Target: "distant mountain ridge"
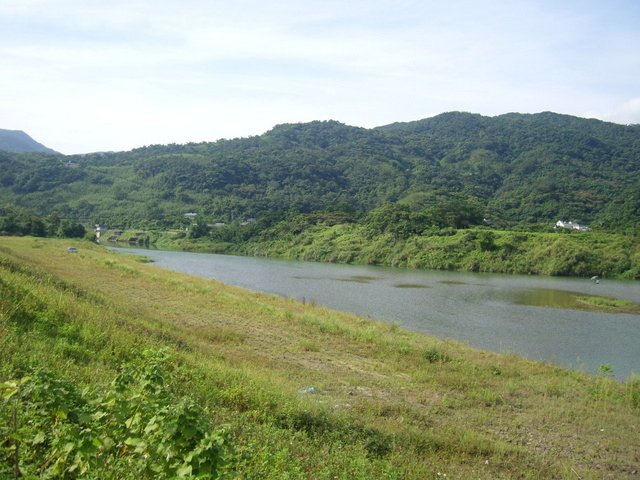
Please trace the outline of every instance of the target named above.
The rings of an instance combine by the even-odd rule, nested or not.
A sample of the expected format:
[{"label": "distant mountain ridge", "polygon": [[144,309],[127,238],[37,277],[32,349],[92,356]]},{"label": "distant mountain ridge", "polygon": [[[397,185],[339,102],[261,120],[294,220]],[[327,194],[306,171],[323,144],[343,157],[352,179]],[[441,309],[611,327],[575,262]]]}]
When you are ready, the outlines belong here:
[{"label": "distant mountain ridge", "polygon": [[206,223],[230,222],[270,215],[275,212],[347,212],[356,218],[385,204],[402,204],[417,212],[444,204],[474,205],[495,225],[555,224],[556,220],[570,220],[611,229],[640,227],[640,125],[627,126],[548,112],[536,114],[507,114],[493,117],[461,112],[449,112],[418,121],[392,124],[372,129],[349,126],[333,120],[279,125],[259,136],[212,142],[147,146],[128,151],[54,157],[50,155],[0,153],[0,202],[21,205],[45,214],[55,210],[66,217],[124,225],[182,225],[184,212],[194,212]]},{"label": "distant mountain ridge", "polygon": [[16,153],[38,152],[41,153],[59,153],[36,141],[23,131],[19,130],[14,130],[0,129],[0,150]]}]

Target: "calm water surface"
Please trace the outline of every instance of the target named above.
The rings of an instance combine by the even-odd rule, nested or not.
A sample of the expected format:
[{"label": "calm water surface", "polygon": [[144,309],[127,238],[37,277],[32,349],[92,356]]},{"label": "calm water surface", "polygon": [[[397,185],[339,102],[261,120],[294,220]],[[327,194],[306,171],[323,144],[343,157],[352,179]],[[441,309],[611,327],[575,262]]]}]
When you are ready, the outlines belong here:
[{"label": "calm water surface", "polygon": [[604,279],[598,285],[586,279],[427,271],[420,271],[381,267],[341,265],[157,250],[117,249],[151,257],[157,266],[207,278],[213,278],[228,284],[308,301],[375,319],[396,323],[403,327],[443,338],[455,339],[485,350],[515,353],[534,359],[540,359],[595,373],[602,364],[611,364],[618,379],[626,379],[633,373],[640,373],[640,315],[626,314],[611,314],[531,305],[566,305],[567,292],[614,297],[640,303],[640,283]]}]

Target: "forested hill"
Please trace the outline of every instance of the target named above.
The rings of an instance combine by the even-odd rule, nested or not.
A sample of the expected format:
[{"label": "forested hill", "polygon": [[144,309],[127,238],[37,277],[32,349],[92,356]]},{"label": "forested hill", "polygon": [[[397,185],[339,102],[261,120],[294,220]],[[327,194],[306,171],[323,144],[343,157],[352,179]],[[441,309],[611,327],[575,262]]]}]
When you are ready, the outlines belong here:
[{"label": "forested hill", "polygon": [[640,125],[627,126],[547,112],[536,114],[520,114],[512,113],[490,118],[472,114],[452,112],[420,121],[388,125],[379,129],[402,138],[405,152],[416,157],[415,184],[444,184],[455,190],[486,200],[489,212],[499,217],[501,212],[507,220],[519,222],[534,222],[556,218],[572,218],[585,222],[599,221],[613,224],[639,224],[640,213]]},{"label": "forested hill", "polygon": [[64,157],[48,155],[0,153],[0,203],[15,203],[45,214],[54,210],[62,216],[126,225],[146,224],[169,225],[182,221],[184,212],[195,212],[208,221],[230,222],[282,211],[312,212],[333,211],[356,216],[387,203],[399,203],[416,212],[446,203],[473,207],[496,225],[527,224],[565,219],[613,228],[637,227],[640,216],[640,128],[550,113],[528,115],[510,114],[493,117],[454,112],[415,122],[393,124],[373,129],[356,128],[332,121],[280,125],[261,136],[199,144],[149,146],[126,152]]},{"label": "forested hill", "polygon": [[12,130],[0,129],[0,150],[12,152],[35,152],[56,153],[55,151],[37,142],[24,132],[17,130]]}]

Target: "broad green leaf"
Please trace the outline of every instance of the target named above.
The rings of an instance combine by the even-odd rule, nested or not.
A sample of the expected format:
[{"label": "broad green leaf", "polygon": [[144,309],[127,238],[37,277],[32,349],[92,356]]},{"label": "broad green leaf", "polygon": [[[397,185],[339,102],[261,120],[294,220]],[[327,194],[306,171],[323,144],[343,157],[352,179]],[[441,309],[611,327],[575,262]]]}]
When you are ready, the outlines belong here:
[{"label": "broad green leaf", "polygon": [[101,440],[103,448],[107,450],[113,447],[115,443],[113,439],[111,437],[107,436],[106,436],[101,439]]},{"label": "broad green leaf", "polygon": [[67,419],[68,415],[68,410],[64,408],[60,408],[55,412],[55,416],[59,419],[63,420]]},{"label": "broad green leaf", "polygon": [[18,381],[12,380],[6,382],[0,383],[0,389],[2,392],[2,396],[4,400],[9,400],[13,396],[18,393],[19,389]]},{"label": "broad green leaf", "polygon": [[35,445],[40,444],[44,442],[46,438],[46,436],[44,432],[38,432],[33,439],[32,443]]},{"label": "broad green leaf", "polygon": [[142,439],[133,437],[129,437],[125,440],[125,444],[135,447],[142,447],[146,446],[146,444]]},{"label": "broad green leaf", "polygon": [[176,472],[176,473],[179,478],[183,478],[191,475],[192,473],[192,466],[190,465],[185,465],[183,466],[178,468]]},{"label": "broad green leaf", "polygon": [[92,418],[95,420],[99,420],[108,415],[107,414],[107,413],[103,411],[97,411],[92,414]]}]

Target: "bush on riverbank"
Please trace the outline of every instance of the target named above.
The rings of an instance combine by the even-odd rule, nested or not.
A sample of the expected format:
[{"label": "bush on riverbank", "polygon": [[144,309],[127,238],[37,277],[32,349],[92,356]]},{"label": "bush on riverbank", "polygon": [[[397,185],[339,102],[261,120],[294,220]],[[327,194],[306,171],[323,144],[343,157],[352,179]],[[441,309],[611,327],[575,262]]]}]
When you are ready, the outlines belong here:
[{"label": "bush on riverbank", "polygon": [[640,279],[640,240],[637,236],[597,232],[544,232],[499,230],[483,227],[461,229],[432,227],[424,228],[418,233],[407,226],[399,234],[397,228],[387,229],[367,223],[345,223],[331,216],[298,215],[270,224],[229,224],[210,229],[208,233],[194,238],[183,232],[148,232],[146,241],[160,248],[204,252],[276,257],[323,262],[380,265],[425,269],[588,277],[595,275],[623,279]]},{"label": "bush on riverbank", "polygon": [[640,242],[632,236],[589,232],[577,234],[502,231],[483,228],[433,230],[421,235],[398,238],[391,233],[372,236],[364,227],[353,224],[331,226],[315,225],[295,235],[271,237],[266,231],[263,236],[236,244],[228,244],[224,252],[328,262],[397,266],[413,268],[483,272],[575,276],[594,276],[640,279]]}]

